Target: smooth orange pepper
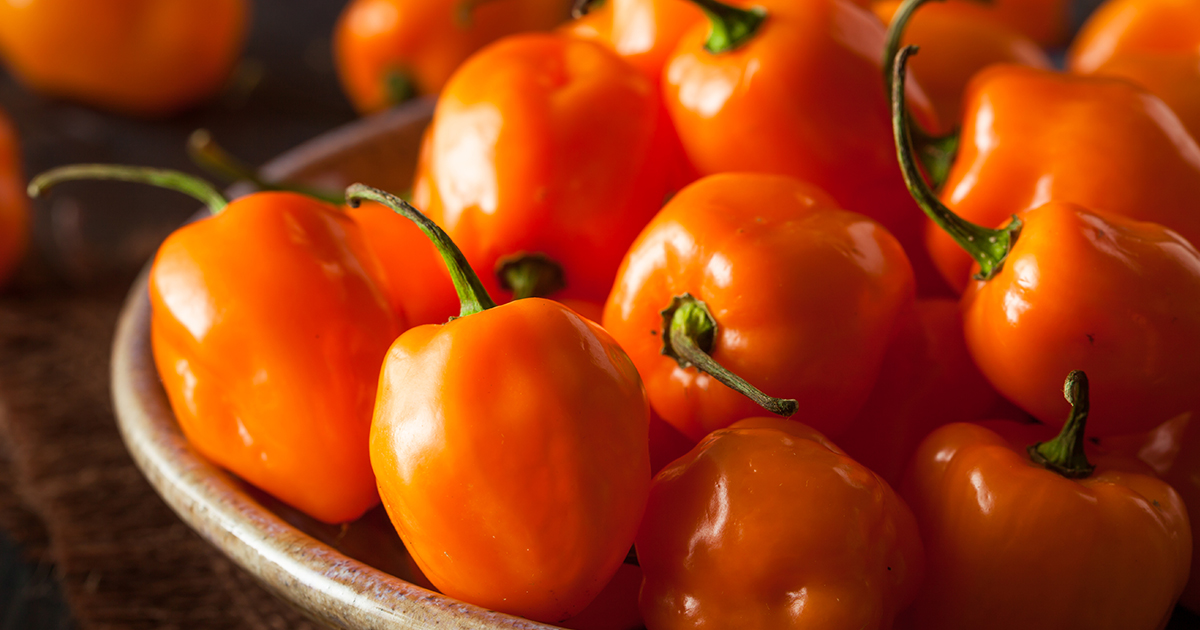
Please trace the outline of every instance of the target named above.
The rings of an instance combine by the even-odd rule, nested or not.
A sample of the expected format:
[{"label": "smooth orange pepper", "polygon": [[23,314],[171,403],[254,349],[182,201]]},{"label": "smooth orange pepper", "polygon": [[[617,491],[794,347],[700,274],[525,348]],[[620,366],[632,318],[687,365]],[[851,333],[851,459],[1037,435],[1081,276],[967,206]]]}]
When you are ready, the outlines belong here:
[{"label": "smooth orange pepper", "polygon": [[[501,278],[521,296],[536,295],[581,299],[599,303],[605,301],[625,250],[669,195],[686,182],[686,168],[653,84],[634,68],[599,44],[562,35],[524,34],[507,38],[482,51],[462,66],[445,88],[424,142],[415,181],[414,203],[445,229],[463,251],[491,293],[502,296]],[[517,260],[560,270],[562,291],[521,289],[504,270],[522,271],[521,265],[504,266]]]},{"label": "smooth orange pepper", "polygon": [[402,200],[358,184],[348,191],[348,199],[382,201],[416,222],[442,252],[463,304],[460,316],[445,325],[414,327],[396,340],[384,360],[370,441],[371,460],[385,507],[411,555],[431,582],[448,595],[483,607],[554,623],[579,613],[608,583],[630,550],[649,490],[648,403],[634,364],[605,330],[557,303],[533,297],[496,307],[462,254],[439,228]]},{"label": "smooth orange pepper", "polygon": [[1068,56],[1068,66],[1074,73],[1125,78],[1141,86],[1164,100],[1179,117],[1194,137],[1200,137],[1200,4],[1187,0],[1110,0],[1094,13],[1074,41]]},{"label": "smooth orange pepper", "polygon": [[[1111,436],[1146,431],[1179,414],[1200,409],[1200,392],[1195,386],[1197,371],[1193,357],[1200,353],[1200,252],[1178,234],[1158,224],[1141,222],[1069,203],[1051,202],[1024,213],[1000,230],[989,229],[967,222],[942,205],[924,182],[911,156],[911,139],[899,99],[895,119],[897,144],[904,170],[920,206],[977,260],[977,273],[962,298],[964,332],[971,354],[982,372],[1000,393],[1041,421],[1054,426],[1065,414],[1064,403],[1050,386],[1058,375],[1076,368],[1087,371],[1099,391],[1090,423],[1095,436]],[[898,99],[910,46],[898,55],[895,70]]]},{"label": "smooth orange pepper", "polygon": [[[1064,44],[1071,35],[1070,15],[1072,0],[985,0],[988,12],[996,22],[1006,25],[1018,31],[1043,47],[1052,47]],[[978,4],[981,0],[951,0],[951,4]]]},{"label": "smooth orange pepper", "polygon": [[656,83],[660,81],[666,61],[684,34],[703,19],[701,10],[686,0],[603,0],[597,7],[588,9],[586,15],[563,26],[562,30],[574,36],[600,42],[628,61]]},{"label": "smooth orange pepper", "polygon": [[568,18],[569,0],[352,0],[344,9],[334,30],[334,54],[339,76],[346,94],[360,114],[379,111],[418,95],[437,94],[461,63],[487,44],[513,33],[551,29]]},{"label": "smooth orange pepper", "polygon": [[1014,630],[1157,630],[1165,627],[1188,576],[1192,543],[1187,510],[1178,494],[1141,464],[1126,457],[1098,456],[1084,457],[1083,421],[1086,417],[1086,389],[1079,391],[1079,378],[1072,374],[1071,395],[1077,409],[1058,438],[1026,451],[1030,427],[1014,423],[952,424],[937,430],[919,447],[901,492],[912,508],[926,544],[927,566],[925,581],[910,612],[915,627],[924,630]]},{"label": "smooth orange pepper", "polygon": [[798,401],[799,418],[828,433],[838,433],[855,417],[871,390],[902,313],[911,306],[914,292],[911,266],[899,244],[882,226],[861,215],[843,211],[818,188],[784,176],[759,174],[722,174],[704,178],[677,194],[649,224],[628,252],[605,309],[604,326],[631,356],[645,380],[652,407],[667,422],[694,441],[741,418],[760,413],[759,404],[723,382],[719,373],[685,350],[679,335],[716,363],[769,394]]},{"label": "smooth orange pepper", "polygon": [[[984,67],[998,63],[1013,63],[1048,70],[1054,66],[1047,55],[1033,40],[997,21],[988,6],[953,2],[925,7],[907,26],[902,42],[919,46],[924,53],[912,61],[912,70],[942,122],[951,123],[962,119],[962,101],[964,92],[971,78]],[[902,2],[897,0],[874,3],[873,12],[886,24],[890,24]]]},{"label": "smooth orange pepper", "polygon": [[212,95],[223,85],[241,52],[250,15],[247,0],[28,0],[0,3],[0,56],[15,76],[37,91],[129,114],[155,116],[178,112]]},{"label": "smooth orange pepper", "polygon": [[0,110],[0,285],[8,280],[27,251],[31,219],[28,199],[25,193],[20,156],[16,133],[4,112]]},{"label": "smooth orange pepper", "polygon": [[175,230],[160,247],[149,273],[152,347],[156,366],[175,415],[190,443],[207,458],[282,501],[325,523],[353,521],[379,502],[367,446],[380,366],[389,346],[405,327],[404,315],[393,311],[382,286],[380,265],[367,248],[358,225],[336,207],[296,193],[262,191],[228,203],[206,183],[179,173],[122,167],[82,166],[57,169],[35,179],[30,188],[35,192],[61,181],[84,178],[117,179],[155,184],[186,192],[207,203],[213,215]]},{"label": "smooth orange pepper", "polygon": [[655,478],[636,548],[645,577],[640,599],[647,626],[654,629],[731,628],[758,630],[829,628],[890,629],[893,617],[912,600],[921,581],[923,562],[921,543],[911,511],[883,480],[847,456],[818,432],[801,423],[775,418],[753,418],[714,433]]},{"label": "smooth orange pepper", "polygon": [[[916,272],[918,290],[923,294],[948,293],[923,247],[923,224],[904,188],[891,143],[889,109],[882,84],[885,31],[877,18],[868,11],[846,0],[737,2],[739,6],[755,6],[761,10],[742,9],[710,0],[692,0],[721,19],[692,27],[668,62],[664,77],[664,97],[688,157],[703,176],[723,172],[760,172],[789,175],[823,189],[844,208],[879,221],[904,244]],[[916,116],[926,128],[937,128],[936,118],[924,94],[914,86],[909,94]],[[743,30],[746,36],[709,38]]]}]

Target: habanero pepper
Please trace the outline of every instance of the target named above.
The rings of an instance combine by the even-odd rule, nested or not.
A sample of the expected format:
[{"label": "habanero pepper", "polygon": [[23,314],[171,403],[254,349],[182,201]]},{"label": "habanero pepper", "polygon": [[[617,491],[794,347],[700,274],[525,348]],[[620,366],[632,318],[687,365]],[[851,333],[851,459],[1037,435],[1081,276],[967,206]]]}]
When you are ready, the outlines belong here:
[{"label": "habanero pepper", "polygon": [[910,466],[901,493],[911,506],[926,544],[927,569],[923,586],[907,615],[920,630],[1013,630],[1156,630],[1164,628],[1188,576],[1192,542],[1187,512],[1178,494],[1140,463],[1127,457],[1095,456],[1091,465],[1084,451],[1084,433],[1089,404],[1086,376],[1074,371],[1067,381],[1066,395],[1073,409],[1059,437],[1027,448],[1029,431],[1043,432],[1045,427],[1005,422],[949,425],[935,431],[921,445]]},{"label": "habanero pepper", "polygon": [[[906,192],[893,156],[887,99],[880,81],[886,31],[871,12],[846,0],[738,2],[747,9],[711,0],[691,0],[708,14],[711,24],[698,24],[689,31],[667,63],[663,86],[665,102],[689,159],[703,176],[723,172],[758,172],[786,175],[814,184],[834,198],[842,208],[865,215],[881,223],[905,246],[916,273],[918,291],[923,295],[949,293],[923,247],[923,223]],[[936,117],[923,92],[913,84],[911,91],[914,113],[925,128],[937,129]]]},{"label": "habanero pepper", "polygon": [[482,47],[504,36],[519,32],[550,30],[568,18],[569,0],[351,0],[339,18],[333,34],[334,57],[343,89],[359,113],[372,113],[421,95],[437,94],[461,63]]},{"label": "habanero pepper", "polygon": [[1001,229],[989,229],[966,221],[947,208],[927,186],[913,161],[901,90],[907,58],[915,48],[901,50],[895,65],[895,129],[897,152],[913,194],[924,211],[976,259],[978,272],[962,297],[964,332],[972,357],[992,385],[1009,400],[1048,425],[1062,422],[1064,404],[1045,383],[1074,368],[1087,371],[1099,392],[1090,422],[1094,434],[1101,437],[1146,431],[1179,414],[1200,409],[1200,391],[1194,386],[1199,373],[1193,357],[1200,355],[1200,253],[1180,235],[1164,227],[1061,202],[1051,202],[1026,212]]},{"label": "habanero pepper", "polygon": [[686,32],[704,18],[701,10],[686,0],[586,0],[577,3],[576,13],[581,16],[562,27],[562,31],[579,38],[593,40],[603,44],[625,59],[657,84],[661,79],[666,60]]},{"label": "habanero pepper", "polygon": [[[1071,27],[1070,20],[1071,0],[983,0],[988,13],[994,21],[1007,26],[1024,35],[1043,47],[1053,47],[1062,45],[1069,39]],[[979,0],[949,0],[954,4],[968,4],[981,2]]]},{"label": "habanero pepper", "polygon": [[29,204],[25,193],[19,152],[16,133],[4,112],[0,110],[0,285],[4,284],[12,275],[27,250],[31,220]]},{"label": "habanero pepper", "polygon": [[248,0],[104,0],[24,0],[20,2],[0,2],[0,56],[15,77],[38,92],[70,99],[132,115],[159,116],[176,113],[214,94],[224,84],[240,54],[245,37],[250,11]]},{"label": "habanero pepper", "polygon": [[[940,189],[940,200],[965,220],[987,227],[996,227],[1009,218],[1052,201],[1066,202],[1140,221],[1151,221],[1176,231],[1190,242],[1200,242],[1200,213],[1194,211],[1195,199],[1200,198],[1200,147],[1177,118],[1162,101],[1124,80],[1066,75],[1018,65],[1000,64],[981,70],[970,83],[965,97],[965,115],[956,154],[949,154],[948,175]],[[960,294],[970,282],[971,259],[945,231],[926,221],[928,251],[947,282]],[[906,0],[906,6],[924,4],[925,0]],[[905,24],[898,19],[891,29],[902,30]]]},{"label": "habanero pepper", "polygon": [[667,197],[688,181],[688,171],[653,84],[638,71],[602,45],[558,34],[521,34],[502,39],[468,60],[446,85],[424,140],[414,186],[414,203],[453,238],[493,295],[550,296],[602,303],[608,294],[623,254]]},{"label": "habanero pepper", "polygon": [[370,437],[371,461],[385,508],[410,553],[429,580],[445,594],[486,608],[555,623],[579,613],[609,582],[628,553],[641,518],[650,483],[647,426],[649,408],[638,372],[630,359],[603,329],[555,302],[532,297],[496,307],[460,251],[442,230],[401,199],[357,184],[346,191],[350,204],[365,200],[381,202],[414,221],[436,245],[445,260],[462,303],[461,316],[443,325],[415,327],[396,339],[384,361]]},{"label": "habanero pepper", "polygon": [[379,502],[368,454],[370,422],[381,365],[388,348],[404,328],[403,314],[393,312],[378,282],[379,270],[355,223],[334,206],[294,193],[262,192],[227,203],[209,184],[179,173],[120,167],[80,166],[51,171],[33,180],[31,192],[71,179],[92,178],[143,182],[180,190],[205,202],[214,215],[179,228],[161,245],[150,270],[151,340],[155,363],[179,425],[191,444],[205,457],[280,500],[327,524],[353,521]]},{"label": "habanero pepper", "polygon": [[655,478],[635,549],[645,577],[639,602],[648,627],[657,630],[693,628],[736,628],[746,630],[830,628],[889,630],[895,615],[913,600],[922,577],[924,562],[921,541],[911,511],[882,479],[850,458],[817,431],[801,423],[775,418],[752,418],[715,432]]},{"label": "habanero pepper", "polygon": [[[860,215],[842,210],[818,188],[781,175],[727,173],[704,178],[679,192],[646,227],[627,254],[605,309],[604,326],[630,355],[644,378],[652,407],[667,422],[693,441],[740,419],[761,413],[758,404],[781,416],[802,410],[802,418],[824,432],[836,435],[855,417],[871,390],[901,315],[913,305],[912,269],[899,243],[880,224]],[[745,386],[746,382],[790,401],[750,399],[763,394]]]}]

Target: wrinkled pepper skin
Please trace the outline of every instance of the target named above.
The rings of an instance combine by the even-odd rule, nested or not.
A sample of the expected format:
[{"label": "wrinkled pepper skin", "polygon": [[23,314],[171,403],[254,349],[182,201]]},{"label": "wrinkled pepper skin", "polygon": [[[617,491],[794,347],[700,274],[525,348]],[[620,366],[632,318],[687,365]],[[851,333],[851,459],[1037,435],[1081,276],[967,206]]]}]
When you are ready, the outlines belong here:
[{"label": "wrinkled pepper skin", "polygon": [[1174,232],[1155,224],[1135,222],[1112,214],[1092,212],[1072,204],[1051,203],[1024,215],[1024,228],[1000,272],[989,281],[974,280],[962,299],[965,335],[969,349],[981,371],[1001,394],[1046,424],[1059,428],[1070,409],[1055,382],[1073,369],[1086,371],[1092,383],[1092,410],[1088,423],[1089,434],[1099,437],[1147,431],[1181,413],[1200,409],[1195,357],[1200,355],[1200,252]]},{"label": "wrinkled pepper skin", "polygon": [[334,30],[334,54],[339,77],[345,92],[357,111],[364,114],[382,110],[412,96],[437,94],[460,64],[479,49],[504,36],[520,32],[550,30],[568,18],[569,0],[379,0],[352,0],[344,9]]},{"label": "wrinkled pepper skin", "polygon": [[23,83],[41,93],[63,97],[123,113],[144,116],[161,116],[176,113],[213,95],[224,84],[240,55],[248,25],[250,8],[246,0],[31,0],[0,3],[0,55],[11,72]]},{"label": "wrinkled pepper skin", "polygon": [[925,582],[909,614],[921,630],[1013,630],[1154,630],[1164,628],[1188,574],[1192,542],[1187,513],[1178,494],[1137,462],[1088,454],[1097,470],[1086,479],[1070,480],[1031,462],[1026,452],[1031,433],[1042,432],[1037,439],[1053,438],[1053,431],[1007,422],[951,425],[938,429],[919,447],[901,492],[915,514],[926,546],[927,562]]},{"label": "wrinkled pepper skin", "polygon": [[192,445],[206,457],[284,502],[326,523],[353,521],[378,502],[367,445],[379,370],[388,348],[404,328],[403,315],[394,313],[377,281],[379,266],[365,246],[356,224],[332,206],[292,193],[260,193],[232,202],[222,213],[180,228],[162,244],[150,273],[151,333],[155,362],[179,424]]},{"label": "wrinkled pepper skin", "polygon": [[707,177],[679,192],[652,221],[629,250],[605,308],[604,325],[630,355],[645,380],[652,407],[668,423],[695,442],[741,418],[763,413],[753,401],[695,368],[682,368],[675,359],[662,355],[663,311],[674,297],[687,293],[706,303],[718,327],[709,356],[768,395],[798,400],[800,411],[796,418],[834,435],[858,414],[874,383],[901,314],[913,306],[913,272],[899,243],[879,224],[861,215],[843,211],[818,188],[785,176],[733,173]]},{"label": "wrinkled pepper skin", "polygon": [[[890,110],[881,78],[886,29],[871,12],[845,0],[813,1],[767,0],[752,3],[736,2],[737,6],[763,6],[769,13],[758,32],[741,47],[715,55],[703,48],[711,27],[706,23],[692,27],[668,62],[664,77],[664,97],[686,153],[702,176],[725,172],[757,172],[788,175],[813,184],[828,193],[846,210],[863,214],[881,223],[904,244],[914,267],[921,295],[947,293],[923,246],[922,219],[907,191],[896,161],[891,132]],[[939,128],[930,103],[913,81],[908,92],[913,116],[927,129]]]},{"label": "wrinkled pepper skin", "polygon": [[[1065,75],[1018,66],[993,66],[979,73],[969,86],[960,150],[941,194],[941,200],[962,218],[984,227],[1000,227],[1012,217],[1051,201],[1072,202],[1091,209],[1164,225],[1192,242],[1200,242],[1200,212],[1195,211],[1195,200],[1200,198],[1200,148],[1183,125],[1162,101],[1123,80]],[[971,258],[944,232],[927,221],[929,251],[948,282],[961,291],[970,283]]]},{"label": "wrinkled pepper skin", "polygon": [[[919,45],[922,53],[909,61],[913,74],[930,100],[940,120],[945,124],[953,124],[962,119],[963,95],[972,77],[985,67],[999,63],[1012,63],[1048,70],[1053,67],[1050,58],[1034,41],[996,20],[990,8],[984,5],[949,2],[925,5],[910,19],[902,45]],[[896,0],[873,4],[873,12],[886,24],[890,24],[901,2]]]},{"label": "wrinkled pepper skin", "polygon": [[371,458],[383,502],[404,543],[426,576],[446,595],[492,609],[546,622],[558,622],[580,612],[605,587],[627,555],[640,521],[650,483],[647,431],[649,411],[641,381],[632,362],[604,330],[555,302],[531,297],[456,319],[444,325],[415,327],[396,340],[384,363],[370,439]]},{"label": "wrinkled pepper skin", "polygon": [[2,110],[0,113],[0,285],[4,284],[12,275],[27,250],[29,238],[31,215],[22,173],[21,158],[15,130]]},{"label": "wrinkled pepper skin", "polygon": [[704,19],[700,9],[687,0],[606,0],[584,16],[565,25],[562,29],[573,36],[596,41],[603,44],[628,61],[656,83],[660,81],[666,61],[685,33]]},{"label": "wrinkled pepper skin", "polygon": [[552,297],[604,302],[624,253],[667,196],[686,183],[684,162],[652,82],[600,44],[560,35],[526,34],[505,38],[471,58],[446,85],[425,138],[415,180],[414,204],[446,230],[470,261],[493,297],[509,296],[497,285],[496,270],[501,261],[524,254],[545,254],[563,268],[567,287]]},{"label": "wrinkled pepper skin", "polygon": [[866,630],[891,629],[893,617],[914,598],[923,573],[923,551],[911,511],[883,480],[845,454],[818,432],[798,422],[775,418],[753,418],[714,433],[655,478],[636,547],[645,578],[641,594],[641,608],[648,627],[660,630],[691,628],[735,628],[753,630],[860,628]]}]

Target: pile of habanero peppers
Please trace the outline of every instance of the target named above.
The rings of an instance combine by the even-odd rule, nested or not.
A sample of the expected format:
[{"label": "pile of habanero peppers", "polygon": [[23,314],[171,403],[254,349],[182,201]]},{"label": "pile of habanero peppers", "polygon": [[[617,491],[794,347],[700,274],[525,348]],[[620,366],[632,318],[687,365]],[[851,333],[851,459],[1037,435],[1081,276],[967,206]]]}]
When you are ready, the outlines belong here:
[{"label": "pile of habanero peppers", "polygon": [[[154,358],[181,427],[200,453],[290,505],[328,523],[348,522],[381,501],[414,560],[442,593],[483,607],[578,629],[676,628],[1154,630],[1164,628],[1177,603],[1200,610],[1188,508],[1200,505],[1200,311],[1200,148],[1171,105],[1106,68],[1107,60],[1200,51],[1200,4],[1190,0],[1111,0],[1072,51],[1073,75],[1053,71],[1040,44],[1063,43],[1067,7],[1058,0],[966,2],[811,0],[606,0],[577,6],[585,16],[555,32],[501,36],[448,74],[423,144],[411,199],[355,184],[340,207],[294,192],[260,192],[229,202],[206,183],[173,172],[101,166],[68,167],[35,179],[33,189],[87,176],[165,185],[204,200],[213,215],[181,228],[162,245],[149,275]],[[1169,96],[1200,94],[1200,78],[1179,72]],[[1139,16],[1170,22],[1172,38],[1146,36]]]}]

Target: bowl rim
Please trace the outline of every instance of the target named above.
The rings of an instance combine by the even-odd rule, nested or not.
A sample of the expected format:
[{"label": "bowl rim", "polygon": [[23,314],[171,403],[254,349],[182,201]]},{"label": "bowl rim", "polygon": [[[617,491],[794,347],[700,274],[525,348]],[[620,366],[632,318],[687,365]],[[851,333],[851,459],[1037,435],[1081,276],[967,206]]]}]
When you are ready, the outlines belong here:
[{"label": "bowl rim", "polygon": [[[348,557],[289,524],[247,495],[230,475],[201,456],[183,436],[158,377],[151,353],[148,262],[125,299],[114,337],[110,367],[112,400],[121,436],[137,467],[166,504],[190,527],[254,577],[270,591],[317,622],[343,630],[453,628],[480,630],[548,630],[551,626],[481,608],[420,587]],[[267,178],[282,179],[353,148],[380,133],[422,123],[431,115],[432,103],[427,98],[332,130],[279,156],[262,169]]]}]

